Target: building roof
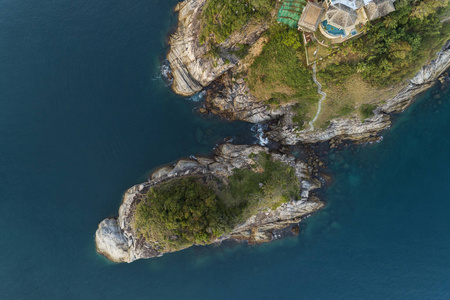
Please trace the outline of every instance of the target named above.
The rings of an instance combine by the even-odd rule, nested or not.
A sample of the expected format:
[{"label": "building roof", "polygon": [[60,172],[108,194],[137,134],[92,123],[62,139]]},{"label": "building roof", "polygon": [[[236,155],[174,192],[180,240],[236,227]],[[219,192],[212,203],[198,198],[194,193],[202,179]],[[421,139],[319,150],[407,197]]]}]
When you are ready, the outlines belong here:
[{"label": "building roof", "polygon": [[368,4],[374,0],[330,0],[333,5],[342,4],[346,6],[355,10]]},{"label": "building roof", "polygon": [[329,24],[336,27],[342,28],[342,29],[353,26],[358,18],[357,12],[353,9],[343,4],[339,3],[338,4],[330,6],[326,13],[326,18]]},{"label": "building roof", "polygon": [[320,22],[321,17],[323,12],[324,12],[324,8],[320,5],[312,2],[307,2],[307,4],[303,10],[303,11],[298,24],[299,28],[304,30],[306,31],[310,31],[314,32],[317,28]]},{"label": "building roof", "polygon": [[395,11],[395,8],[393,2],[396,0],[373,0],[373,2],[371,2],[365,6],[369,20],[374,20],[385,16],[394,11]]}]

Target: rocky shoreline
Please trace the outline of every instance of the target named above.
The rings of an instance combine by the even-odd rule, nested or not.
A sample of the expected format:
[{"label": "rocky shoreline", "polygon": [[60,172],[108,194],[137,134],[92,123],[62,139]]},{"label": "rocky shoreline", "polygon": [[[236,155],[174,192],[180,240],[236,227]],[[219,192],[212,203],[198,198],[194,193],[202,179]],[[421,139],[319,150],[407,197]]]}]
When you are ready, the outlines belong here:
[{"label": "rocky shoreline", "polygon": [[182,95],[190,96],[206,88],[207,94],[204,107],[199,112],[216,114],[230,120],[238,120],[256,123],[273,122],[267,134],[270,139],[284,145],[294,145],[300,143],[314,143],[327,141],[333,139],[349,140],[362,142],[376,139],[379,133],[391,125],[391,115],[403,111],[417,95],[433,86],[441,74],[450,67],[450,41],[447,41],[435,59],[424,66],[411,80],[405,81],[401,90],[395,97],[386,101],[382,106],[377,108],[374,116],[363,121],[357,118],[340,118],[332,120],[326,129],[311,131],[307,129],[298,130],[292,120],[294,113],[289,105],[282,106],[274,110],[251,95],[245,80],[236,76],[249,62],[229,54],[239,44],[249,45],[249,53],[257,52],[264,40],[262,34],[268,25],[264,23],[251,26],[245,26],[241,31],[233,33],[231,37],[218,46],[229,60],[228,64],[223,58],[213,58],[206,55],[208,48],[199,44],[199,33],[201,29],[200,14],[206,0],[185,0],[177,5],[175,10],[179,13],[177,29],[169,40],[170,49],[167,56],[174,79],[172,87],[175,93]]},{"label": "rocky shoreline", "polygon": [[357,118],[340,118],[332,120],[329,126],[323,130],[298,130],[292,119],[294,114],[289,104],[273,110],[251,95],[244,79],[236,79],[236,73],[250,63],[231,54],[238,44],[249,45],[249,53],[257,53],[265,41],[261,34],[269,27],[268,23],[249,24],[219,45],[221,54],[218,58],[208,55],[209,50],[207,45],[200,45],[199,38],[201,23],[199,16],[206,0],[185,0],[177,5],[175,11],[179,12],[177,29],[169,38],[170,49],[167,55],[173,80],[172,88],[178,95],[189,96],[206,89],[205,105],[199,112],[216,114],[231,120],[239,120],[255,123],[270,122],[269,129],[266,133],[271,140],[280,144],[285,153],[255,145],[242,145],[222,144],[216,150],[213,158],[204,157],[181,159],[173,165],[164,166],[152,173],[149,181],[133,186],[125,192],[118,217],[105,219],[99,225],[95,239],[98,252],[114,262],[130,262],[140,259],[160,256],[168,252],[162,252],[142,238],[138,238],[132,227],[132,222],[136,205],[145,198],[149,189],[171,179],[189,176],[214,176],[225,178],[231,175],[234,169],[248,168],[252,162],[249,155],[262,152],[271,153],[272,157],[295,168],[297,177],[301,183],[301,198],[282,205],[275,210],[261,211],[233,229],[230,234],[221,237],[213,242],[220,242],[227,239],[245,240],[254,243],[266,242],[273,239],[275,231],[297,223],[310,214],[323,207],[323,203],[310,192],[322,186],[313,167],[289,154],[289,146],[346,140],[358,142],[365,142],[378,139],[380,132],[390,126],[392,115],[403,111],[417,95],[434,85],[441,74],[450,67],[450,40],[446,43],[435,59],[421,69],[403,88],[394,98],[388,100],[375,110],[375,115],[363,121]]},{"label": "rocky shoreline", "polygon": [[256,145],[235,145],[226,143],[219,146],[216,150],[213,158],[202,157],[181,159],[174,164],[161,167],[152,173],[148,182],[143,183],[133,186],[125,192],[122,203],[119,209],[119,214],[117,218],[107,218],[100,223],[95,237],[97,252],[105,256],[113,262],[130,262],[140,259],[160,256],[168,252],[161,252],[154,245],[150,245],[145,239],[137,236],[132,226],[136,205],[145,198],[149,189],[171,179],[189,176],[193,176],[226,178],[232,174],[234,169],[249,168],[253,161],[252,156],[262,152],[271,154],[273,159],[284,163],[294,168],[297,177],[301,185],[301,193],[300,198],[283,204],[275,210],[270,209],[261,211],[233,229],[228,235],[222,236],[214,242],[220,242],[227,239],[245,240],[254,243],[268,242],[274,238],[274,231],[296,224],[315,211],[323,207],[323,203],[311,193],[321,186],[321,182],[311,175],[311,167],[291,155],[269,150],[268,148]]}]

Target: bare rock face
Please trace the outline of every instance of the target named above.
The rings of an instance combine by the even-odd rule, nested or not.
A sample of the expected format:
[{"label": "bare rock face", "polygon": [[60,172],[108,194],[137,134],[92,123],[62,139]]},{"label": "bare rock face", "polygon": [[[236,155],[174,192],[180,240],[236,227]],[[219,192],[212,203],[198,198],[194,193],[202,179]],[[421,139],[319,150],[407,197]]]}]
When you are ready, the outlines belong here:
[{"label": "bare rock face", "polygon": [[[117,219],[109,218],[102,221],[96,233],[96,246],[98,252],[115,262],[130,262],[142,258],[149,258],[164,255],[158,249],[148,243],[142,238],[138,238],[132,227],[136,205],[145,198],[150,188],[170,179],[191,175],[225,178],[231,175],[236,168],[248,168],[253,162],[251,156],[262,152],[269,153],[269,148],[258,146],[223,144],[217,148],[213,159],[208,158],[182,159],[173,165],[163,167],[152,173],[149,181],[132,187],[125,192]],[[297,160],[293,156],[279,153],[271,153],[273,159],[278,160],[295,168],[297,176],[301,184],[301,195],[300,199],[285,203],[275,210],[269,210],[259,213],[234,229],[229,235],[220,237],[217,242],[230,238],[245,239],[251,242],[263,242],[272,240],[274,230],[284,228],[291,224],[297,223],[303,218],[322,207],[323,203],[316,198],[309,195],[312,190],[319,188],[321,184],[319,180],[312,178],[306,164]]]},{"label": "bare rock face", "polygon": [[271,130],[268,132],[268,136],[272,139],[284,145],[294,145],[300,143],[314,143],[326,141],[336,138],[343,140],[362,141],[369,141],[373,139],[377,136],[379,132],[387,128],[391,125],[390,116],[380,113],[362,122],[359,118],[344,118],[331,120],[331,124],[326,129],[314,131],[305,130],[299,131],[296,126],[292,124],[292,116],[288,114],[278,121],[276,125],[271,126]]},{"label": "bare rock face", "polygon": [[[200,45],[199,40],[202,25],[200,18],[202,10],[206,4],[206,0],[185,0],[177,5],[175,10],[179,12],[178,28],[169,38],[170,49],[167,55],[173,78],[172,89],[178,94],[185,96],[190,96],[200,91],[214,82],[216,88],[207,92],[206,108],[211,112],[231,120],[241,120],[253,123],[265,122],[278,118],[284,114],[286,107],[272,110],[266,105],[252,96],[245,81],[241,79],[232,82],[232,70],[239,69],[246,63],[241,64],[241,60],[233,53],[242,45],[254,45],[261,37],[262,33],[268,29],[269,25],[266,19],[248,23],[242,29],[235,32],[221,44],[217,45],[221,57],[214,57],[208,53],[210,45]],[[260,45],[256,45],[258,49],[263,47]]]},{"label": "bare rock face", "polygon": [[113,261],[120,262],[125,262],[130,260],[129,255],[130,255],[129,246],[125,238],[121,229],[118,224],[117,219],[109,218],[102,221],[99,225],[98,229],[96,233],[96,241],[97,251],[101,254],[105,256],[109,259]]},{"label": "bare rock face", "polygon": [[289,106],[283,106],[275,110],[270,109],[270,107],[250,94],[250,90],[247,84],[242,78],[234,81],[231,79],[231,75],[225,74],[220,80],[218,84],[208,91],[207,97],[205,105],[208,111],[221,116],[230,120],[240,120],[252,123],[261,123],[277,119],[284,115],[289,110]]},{"label": "bare rock face", "polygon": [[207,0],[186,0],[178,4],[175,10],[179,12],[178,23],[177,29],[169,38],[170,49],[167,55],[167,58],[170,64],[173,80],[172,88],[178,94],[185,96],[191,96],[210,84],[214,80],[226,71],[235,65],[231,63],[225,63],[224,59],[205,56],[208,51],[207,45],[201,46],[199,43],[199,39],[201,27],[201,22],[200,17],[201,11]]},{"label": "bare rock face", "polygon": [[301,200],[284,204],[278,209],[274,211],[261,212],[250,218],[243,224],[235,228],[231,234],[231,238],[248,240],[251,243],[261,243],[271,241],[274,237],[273,232],[276,230],[284,229],[292,224],[299,223],[304,217],[321,208],[325,205],[316,198],[313,197],[306,201]]},{"label": "bare rock face", "polygon": [[450,67],[450,41],[448,41],[437,55],[437,58],[422,68],[415,76],[394,98],[387,100],[385,104],[375,110],[375,116],[362,121],[356,118],[343,118],[331,120],[331,124],[326,129],[314,131],[304,130],[298,130],[292,121],[292,113],[287,113],[274,124],[268,134],[270,138],[282,144],[289,145],[294,145],[300,143],[312,143],[321,142],[337,138],[343,140],[363,141],[372,140],[383,130],[387,128],[391,125],[391,120],[390,115],[393,113],[398,113],[402,111],[411,104],[415,96],[433,86],[438,78],[444,71]]}]

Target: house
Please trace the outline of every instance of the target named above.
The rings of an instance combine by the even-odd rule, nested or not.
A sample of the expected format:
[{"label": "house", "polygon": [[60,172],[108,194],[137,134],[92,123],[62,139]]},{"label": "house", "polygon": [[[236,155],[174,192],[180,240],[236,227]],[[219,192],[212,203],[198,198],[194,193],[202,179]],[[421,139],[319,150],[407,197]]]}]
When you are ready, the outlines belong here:
[{"label": "house", "polygon": [[299,30],[302,30],[306,32],[312,32],[316,31],[322,18],[325,9],[322,5],[312,2],[307,2],[307,3],[303,10],[302,14],[298,23],[298,26]]},{"label": "house", "polygon": [[361,29],[363,25],[370,21],[383,17],[396,10],[394,4],[395,0],[326,0],[321,4],[308,2],[303,11],[298,24],[298,29],[307,32],[314,32],[319,28],[322,34],[328,38],[338,42],[342,42],[354,36],[361,34]]},{"label": "house", "polygon": [[368,19],[372,21],[373,20],[383,17],[396,10],[395,9],[393,2],[395,1],[385,0],[373,0],[373,1],[369,3],[365,6],[367,13]]},{"label": "house", "polygon": [[[343,35],[345,36],[351,33],[352,30],[354,30],[356,25],[357,25],[358,15],[357,11],[347,6],[340,3],[335,4],[337,5],[331,5],[326,12],[325,15],[324,25],[331,35]],[[333,27],[337,27],[335,31]]]}]

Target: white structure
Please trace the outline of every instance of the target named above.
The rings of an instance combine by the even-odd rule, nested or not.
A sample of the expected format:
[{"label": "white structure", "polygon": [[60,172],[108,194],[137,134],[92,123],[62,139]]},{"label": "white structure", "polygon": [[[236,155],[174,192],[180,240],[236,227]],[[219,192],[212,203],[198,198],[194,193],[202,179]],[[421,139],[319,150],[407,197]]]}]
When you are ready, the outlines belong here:
[{"label": "white structure", "polygon": [[330,38],[341,38],[346,39],[352,36],[359,34],[359,28],[367,22],[383,17],[396,10],[395,9],[394,4],[395,0],[326,0],[325,5],[327,8],[325,14],[324,21],[326,21],[326,27],[320,27],[322,33]]},{"label": "white structure", "polygon": [[332,5],[342,4],[354,10],[355,10],[370,3],[371,2],[373,2],[373,0],[328,0],[329,4]]}]

